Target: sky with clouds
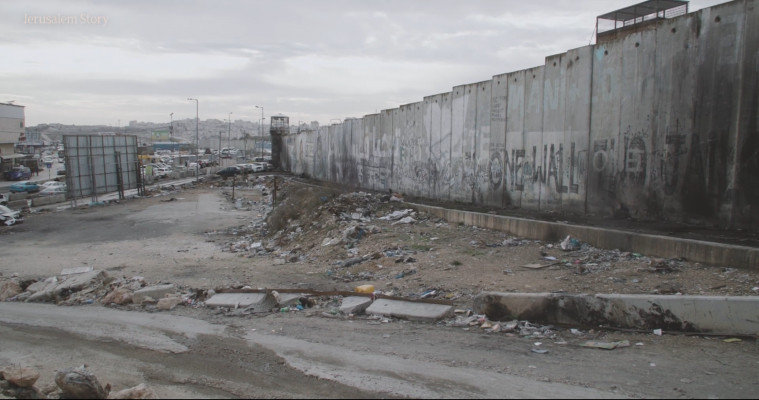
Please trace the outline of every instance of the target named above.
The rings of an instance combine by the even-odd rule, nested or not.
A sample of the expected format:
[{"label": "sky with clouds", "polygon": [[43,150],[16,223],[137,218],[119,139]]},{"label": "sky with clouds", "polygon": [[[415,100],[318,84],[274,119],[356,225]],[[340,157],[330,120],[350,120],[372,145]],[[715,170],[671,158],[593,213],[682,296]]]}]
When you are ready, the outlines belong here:
[{"label": "sky with clouds", "polygon": [[[195,117],[195,104],[186,98],[200,98],[200,119],[224,119],[233,111],[233,119],[258,120],[263,105],[266,114],[288,114],[292,123],[316,120],[325,125],[332,118],[356,117],[420,100],[425,96],[450,91],[453,86],[486,80],[494,75],[542,65],[544,57],[587,45],[595,28],[595,16],[636,3],[623,0],[534,0],[530,1],[368,0],[142,1],[5,1],[0,6],[0,103],[12,100],[26,106],[27,126],[45,123],[125,125],[130,120],[166,122],[173,111],[175,120]],[[43,24],[33,17],[70,16],[77,24]],[[693,0],[690,4],[691,11],[725,2],[721,0]]]}]

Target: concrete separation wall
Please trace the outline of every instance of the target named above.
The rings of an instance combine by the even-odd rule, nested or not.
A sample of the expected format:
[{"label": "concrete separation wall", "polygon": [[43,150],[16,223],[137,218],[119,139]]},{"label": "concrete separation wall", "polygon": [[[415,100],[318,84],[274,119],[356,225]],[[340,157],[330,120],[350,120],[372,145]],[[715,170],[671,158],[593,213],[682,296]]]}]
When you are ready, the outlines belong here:
[{"label": "concrete separation wall", "polygon": [[24,192],[25,193],[11,193],[9,196],[9,201],[14,201],[25,200],[28,198],[29,194]]},{"label": "concrete separation wall", "polygon": [[647,30],[620,35],[616,39],[546,57],[543,65],[520,71],[499,74],[481,82],[457,85],[449,92],[427,96],[420,101],[318,129],[284,136],[283,165],[290,172],[358,188],[396,191],[410,195],[499,207],[677,221],[759,231],[759,84],[759,8],[756,0],[737,0],[674,18],[654,21]]},{"label": "concrete separation wall", "polygon": [[18,200],[16,201],[9,201],[7,207],[11,209],[20,209],[26,208],[30,207],[27,200]]},{"label": "concrete separation wall", "polygon": [[31,203],[32,207],[36,207],[53,204],[64,202],[66,201],[66,195],[63,194],[59,195],[33,198]]},{"label": "concrete separation wall", "polygon": [[449,209],[418,204],[411,204],[417,210],[427,212],[445,220],[452,224],[462,223],[467,225],[502,231],[517,236],[549,241],[557,241],[570,235],[595,247],[606,249],[617,249],[645,254],[650,256],[666,258],[685,257],[688,261],[739,268],[759,269],[759,249],[754,248],[664,236],[652,235],[609,229],[542,221]]},{"label": "concrete separation wall", "polygon": [[603,326],[626,329],[645,330],[661,329],[670,332],[691,332],[733,335],[759,335],[759,298],[755,297],[666,296],[660,295],[599,295],[539,293],[535,294],[509,293],[483,293],[474,298],[474,313],[483,314],[494,320],[509,320],[516,319],[534,322],[593,327]]}]

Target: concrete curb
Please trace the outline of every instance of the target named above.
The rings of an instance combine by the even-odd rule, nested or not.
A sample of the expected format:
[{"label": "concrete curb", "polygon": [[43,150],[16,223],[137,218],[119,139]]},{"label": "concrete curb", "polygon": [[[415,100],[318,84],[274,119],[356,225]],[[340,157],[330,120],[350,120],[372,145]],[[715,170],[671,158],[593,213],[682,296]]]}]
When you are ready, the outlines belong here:
[{"label": "concrete curb", "polygon": [[474,300],[473,311],[478,314],[484,314],[494,320],[511,320],[516,319],[542,323],[597,327],[601,325],[616,328],[646,330],[660,329],[673,332],[691,332],[730,335],[759,335],[759,297],[679,296],[647,295],[604,295],[529,293],[502,293],[491,292],[478,295]]},{"label": "concrete curb", "polygon": [[444,219],[453,224],[461,223],[468,225],[507,232],[513,235],[548,241],[559,241],[570,235],[597,248],[606,249],[616,249],[644,254],[650,256],[665,258],[683,257],[692,262],[746,269],[759,269],[759,249],[748,247],[664,236],[646,234],[617,230],[559,223],[449,209],[418,204],[407,203],[412,207]]}]

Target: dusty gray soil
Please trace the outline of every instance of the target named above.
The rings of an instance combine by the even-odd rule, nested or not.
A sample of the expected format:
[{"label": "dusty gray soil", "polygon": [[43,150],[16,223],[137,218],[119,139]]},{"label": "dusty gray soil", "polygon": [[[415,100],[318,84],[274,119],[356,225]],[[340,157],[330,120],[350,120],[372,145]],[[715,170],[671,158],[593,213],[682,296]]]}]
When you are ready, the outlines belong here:
[{"label": "dusty gray soil", "polygon": [[[374,220],[383,232],[363,237],[357,244],[359,256],[402,247],[417,262],[396,265],[396,257],[383,257],[348,269],[333,264],[353,256],[344,245],[321,247],[324,238],[336,235],[344,225],[330,213],[302,214],[301,231],[272,255],[248,258],[249,252],[231,253],[229,244],[261,233],[240,230],[258,218],[259,210],[233,211],[219,188],[201,188],[173,195],[184,200],[164,204],[165,197],[137,200],[107,207],[32,215],[24,224],[0,229],[0,271],[5,279],[15,272],[26,278],[48,277],[70,267],[91,266],[118,276],[142,276],[151,282],[165,282],[206,289],[239,283],[259,287],[304,287],[320,290],[350,290],[366,282],[403,296],[417,295],[429,289],[437,289],[440,297],[454,300],[458,308],[471,307],[471,296],[486,290],[528,292],[641,293],[660,292],[719,295],[757,295],[751,288],[759,286],[758,273],[678,262],[676,271],[664,274],[647,272],[656,259],[587,249],[568,253],[556,249],[557,243],[525,242],[518,246],[487,247],[511,238],[502,233],[446,224],[430,219],[408,227]],[[725,343],[721,339],[600,332],[577,338],[563,330],[566,346],[543,340],[548,355],[531,353],[535,340],[426,324],[399,322],[374,326],[361,319],[333,320],[301,313],[255,317],[227,317],[212,309],[179,307],[168,314],[183,315],[230,326],[240,340],[248,335],[298,340],[358,353],[370,363],[374,355],[388,356],[400,363],[411,360],[442,366],[525,377],[538,382],[561,382],[634,397],[756,397],[759,350],[756,342]],[[46,370],[86,363],[101,368],[117,389],[148,381],[163,396],[196,397],[363,397],[383,394],[356,391],[352,386],[317,380],[282,364],[282,358],[263,349],[252,349],[241,341],[205,337],[181,342],[192,349],[191,353],[169,356],[116,343],[95,343],[61,332],[2,325],[0,362],[23,362]],[[609,351],[579,348],[581,340],[623,340],[645,345]],[[520,268],[524,264],[546,262],[540,252],[569,262],[538,271]],[[274,265],[276,255],[297,248],[302,260]],[[260,191],[243,191],[248,200],[261,201]],[[222,377],[237,384],[220,388],[214,380]],[[414,268],[417,273],[396,280],[398,273]],[[119,373],[119,363],[129,363],[130,374]]]}]

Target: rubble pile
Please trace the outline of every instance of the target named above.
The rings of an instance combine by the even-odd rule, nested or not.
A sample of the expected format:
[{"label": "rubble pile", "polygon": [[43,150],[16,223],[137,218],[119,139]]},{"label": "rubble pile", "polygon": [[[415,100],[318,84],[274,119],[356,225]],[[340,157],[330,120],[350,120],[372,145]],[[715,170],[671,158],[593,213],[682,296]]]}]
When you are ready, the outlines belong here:
[{"label": "rubble pile", "polygon": [[36,386],[41,375],[36,369],[13,366],[0,368],[0,394],[6,397],[20,399],[159,399],[153,390],[143,384],[116,392],[112,391],[111,384],[102,385],[96,376],[84,365],[77,368],[65,369],[57,371],[54,378],[56,384],[46,385],[41,389]]},{"label": "rubble pile", "polygon": [[157,281],[156,286],[151,286],[143,277],[137,276],[129,278],[125,277],[118,278],[110,276],[106,271],[86,269],[87,271],[77,271],[35,280],[23,280],[17,277],[0,281],[0,301],[17,302],[47,302],[62,306],[78,306],[98,304],[115,307],[126,306],[133,308],[143,308],[147,310],[170,310],[179,305],[198,307],[204,306],[203,300],[207,297],[205,291],[182,286],[178,287],[172,284],[163,284]]}]

